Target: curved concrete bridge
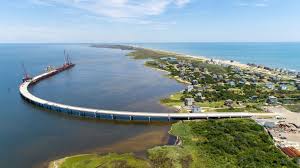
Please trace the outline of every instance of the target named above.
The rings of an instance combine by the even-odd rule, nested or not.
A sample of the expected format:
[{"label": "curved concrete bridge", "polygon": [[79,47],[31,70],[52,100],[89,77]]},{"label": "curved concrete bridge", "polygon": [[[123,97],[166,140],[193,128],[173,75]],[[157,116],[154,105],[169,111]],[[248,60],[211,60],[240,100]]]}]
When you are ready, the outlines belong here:
[{"label": "curved concrete bridge", "polygon": [[28,89],[29,87],[46,78],[47,78],[52,76],[62,71],[54,70],[44,73],[22,83],[19,88],[20,93],[23,98],[29,102],[35,105],[51,110],[77,116],[103,119],[120,120],[126,120],[149,121],[163,121],[186,120],[198,119],[229,118],[247,118],[255,116],[274,116],[274,113],[237,113],[233,112],[221,113],[165,113],[143,112],[117,111],[113,110],[97,109],[81,107],[72,106],[53,102],[42,99],[35,96],[30,93]]}]

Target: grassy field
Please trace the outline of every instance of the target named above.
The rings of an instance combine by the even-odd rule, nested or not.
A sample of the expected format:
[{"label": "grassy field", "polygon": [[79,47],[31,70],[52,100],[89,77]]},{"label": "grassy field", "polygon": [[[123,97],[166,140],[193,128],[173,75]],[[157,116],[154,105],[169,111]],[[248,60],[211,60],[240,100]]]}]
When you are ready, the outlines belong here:
[{"label": "grassy field", "polygon": [[178,106],[180,106],[184,104],[182,100],[181,101],[182,93],[180,92],[176,92],[178,93],[175,93],[171,95],[167,98],[164,98],[159,101],[164,105],[171,107]]},{"label": "grassy field", "polygon": [[121,168],[145,168],[149,167],[156,168],[220,168],[226,167],[230,168],[245,167],[276,167],[297,168],[297,165],[290,159],[282,153],[275,147],[269,135],[265,132],[263,128],[250,119],[226,119],[222,120],[196,121],[184,122],[180,122],[173,124],[170,133],[180,137],[181,145],[173,146],[159,146],[148,150],[148,160],[139,159],[131,154],[86,155],[70,157],[63,162],[59,168]]},{"label": "grassy field", "polygon": [[147,161],[140,159],[136,158],[133,154],[121,154],[109,153],[111,154],[103,155],[92,154],[90,155],[80,155],[68,158],[58,167],[61,168],[140,168],[144,167],[145,168],[150,167],[150,165]]}]

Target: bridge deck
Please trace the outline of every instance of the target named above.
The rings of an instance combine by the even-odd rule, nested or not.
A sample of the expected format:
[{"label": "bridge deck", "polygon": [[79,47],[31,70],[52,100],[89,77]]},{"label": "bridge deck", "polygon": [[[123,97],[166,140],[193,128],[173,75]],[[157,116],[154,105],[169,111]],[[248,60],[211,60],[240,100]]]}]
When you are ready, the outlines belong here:
[{"label": "bridge deck", "polygon": [[[244,118],[256,116],[273,116],[276,114],[270,113],[251,113],[243,112],[209,113],[166,113],[144,112],[117,111],[113,110],[97,109],[81,107],[67,105],[53,102],[42,99],[35,96],[30,93],[28,89],[29,87],[46,78],[54,75],[58,72],[55,70],[39,75],[35,77],[31,80],[25,82],[20,85],[19,90],[22,97],[26,100],[36,105],[59,112],[63,112],[73,114],[77,114],[81,116],[86,116],[90,117],[101,118],[101,115],[106,115],[111,117],[111,119],[118,119],[118,117],[128,117],[128,120],[143,120],[147,119],[150,120],[154,118],[159,118],[169,120],[167,121],[174,120],[187,120],[192,119],[225,118]],[[139,117],[138,119],[133,117]]]}]

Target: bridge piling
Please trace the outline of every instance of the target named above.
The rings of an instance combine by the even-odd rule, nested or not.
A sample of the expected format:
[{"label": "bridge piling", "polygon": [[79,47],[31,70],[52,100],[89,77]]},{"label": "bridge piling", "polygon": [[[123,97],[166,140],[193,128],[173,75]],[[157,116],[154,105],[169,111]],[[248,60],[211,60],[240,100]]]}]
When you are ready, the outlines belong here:
[{"label": "bridge piling", "polygon": [[[151,122],[152,119],[159,119],[162,121],[181,120],[201,119],[220,118],[249,118],[255,116],[273,116],[269,113],[267,114],[255,113],[242,113],[244,112],[238,113],[231,112],[225,113],[216,113],[218,112],[212,113],[168,113],[146,112],[117,111],[113,110],[97,109],[87,108],[68,105],[53,102],[42,99],[35,96],[30,93],[28,89],[30,87],[42,80],[55,75],[64,70],[56,70],[58,69],[52,71],[44,73],[33,78],[25,81],[20,85],[19,90],[20,94],[22,98],[30,103],[43,108],[55,111],[62,112],[69,114],[71,113],[72,115],[82,117],[80,116],[89,117],[102,118],[107,119],[118,120],[124,117],[130,120],[134,120],[146,121],[148,117],[148,122]],[[273,114],[274,117],[277,114]],[[121,116],[120,118],[117,116]]]}]

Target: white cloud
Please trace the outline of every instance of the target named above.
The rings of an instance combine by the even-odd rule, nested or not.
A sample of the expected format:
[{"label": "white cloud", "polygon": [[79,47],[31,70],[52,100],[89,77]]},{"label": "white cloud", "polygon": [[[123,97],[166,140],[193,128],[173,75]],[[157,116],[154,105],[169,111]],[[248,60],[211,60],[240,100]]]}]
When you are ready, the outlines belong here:
[{"label": "white cloud", "polygon": [[46,4],[44,3],[55,5],[63,5],[69,7],[76,8],[87,11],[93,14],[103,16],[115,18],[138,18],[146,16],[161,15],[168,7],[175,6],[180,7],[180,8],[184,6],[190,2],[190,0],[30,0],[36,4]]},{"label": "white cloud", "polygon": [[240,1],[237,5],[243,7],[267,7],[269,2],[269,0],[255,0],[257,1],[250,0],[252,1],[248,0],[242,0],[244,1]]},{"label": "white cloud", "polygon": [[189,0],[176,0],[175,3],[178,7],[182,7],[189,3],[191,1]]},{"label": "white cloud", "polygon": [[258,7],[266,7],[269,6],[265,3],[256,3],[255,6]]}]

